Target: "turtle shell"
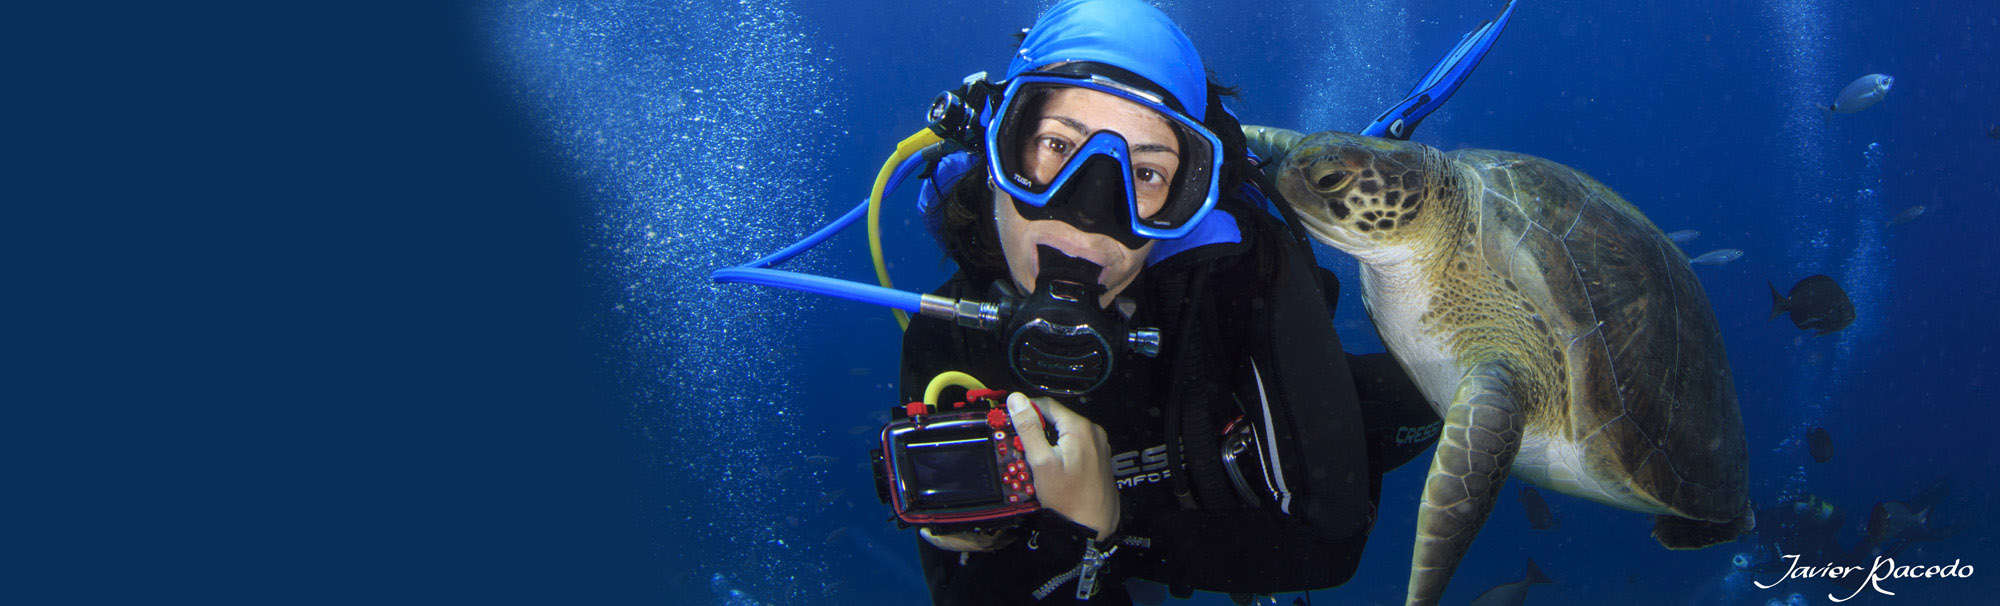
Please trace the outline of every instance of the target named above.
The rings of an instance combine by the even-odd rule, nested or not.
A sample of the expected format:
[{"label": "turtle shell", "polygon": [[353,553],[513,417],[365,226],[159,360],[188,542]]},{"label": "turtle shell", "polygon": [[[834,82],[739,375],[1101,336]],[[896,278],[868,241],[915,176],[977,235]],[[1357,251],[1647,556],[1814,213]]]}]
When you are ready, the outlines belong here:
[{"label": "turtle shell", "polygon": [[1599,479],[1628,479],[1627,491],[1648,497],[1682,517],[1721,522],[1742,516],[1747,497],[1746,447],[1730,369],[1714,315],[1703,288],[1679,248],[1625,199],[1587,175],[1555,162],[1518,153],[1466,149],[1449,155],[1486,185],[1469,216],[1478,222],[1474,245],[1509,289],[1523,293],[1563,372],[1553,392],[1567,395],[1567,416],[1556,415],[1555,434],[1580,447],[1583,461]]}]

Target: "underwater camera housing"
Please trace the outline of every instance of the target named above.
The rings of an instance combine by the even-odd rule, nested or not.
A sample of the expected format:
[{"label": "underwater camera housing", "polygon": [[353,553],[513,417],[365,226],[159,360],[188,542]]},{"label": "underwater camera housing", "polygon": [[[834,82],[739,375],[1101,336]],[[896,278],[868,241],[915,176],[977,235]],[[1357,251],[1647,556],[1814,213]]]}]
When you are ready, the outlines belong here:
[{"label": "underwater camera housing", "polygon": [[1039,510],[1031,474],[1018,437],[1004,407],[1005,392],[979,389],[968,391],[964,400],[930,412],[921,401],[892,410],[892,420],[881,431],[881,447],[871,452],[879,499],[890,506],[899,525],[962,530],[996,527],[1009,520]]}]

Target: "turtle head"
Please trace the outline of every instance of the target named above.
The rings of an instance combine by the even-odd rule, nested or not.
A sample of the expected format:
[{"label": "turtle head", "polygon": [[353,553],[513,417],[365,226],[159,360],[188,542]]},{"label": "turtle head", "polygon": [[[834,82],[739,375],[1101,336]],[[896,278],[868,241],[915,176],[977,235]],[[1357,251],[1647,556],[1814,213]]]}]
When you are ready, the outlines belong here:
[{"label": "turtle head", "polygon": [[1337,132],[1321,132],[1300,139],[1272,174],[1282,195],[1296,208],[1305,227],[1319,240],[1358,257],[1409,249],[1420,237],[1427,216],[1436,214],[1433,210],[1447,190],[1444,181],[1449,177],[1446,160],[1438,150],[1420,144]]}]

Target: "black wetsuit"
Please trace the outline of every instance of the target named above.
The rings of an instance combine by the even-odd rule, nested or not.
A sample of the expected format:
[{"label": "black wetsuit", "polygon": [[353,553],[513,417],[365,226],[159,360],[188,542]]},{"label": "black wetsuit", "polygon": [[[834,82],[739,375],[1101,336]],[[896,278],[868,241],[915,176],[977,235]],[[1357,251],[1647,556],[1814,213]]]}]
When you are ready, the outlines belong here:
[{"label": "black wetsuit", "polygon": [[[1158,359],[1124,356],[1111,383],[1087,397],[1063,402],[1106,430],[1121,501],[1121,545],[1101,574],[1094,603],[1129,604],[1122,578],[1137,577],[1165,583],[1179,596],[1192,589],[1238,593],[1270,593],[1337,586],[1351,577],[1372,524],[1381,474],[1419,454],[1435,440],[1439,420],[1394,362],[1384,355],[1346,356],[1330,323],[1337,285],[1275,218],[1243,202],[1227,202],[1220,208],[1236,218],[1243,239],[1183,251],[1146,269],[1126,293],[1137,303],[1131,323],[1162,329],[1166,343]],[[942,604],[1065,603],[1077,598],[1074,580],[1088,531],[1046,510],[1023,520],[1000,551],[962,553],[940,550],[917,538],[933,601]],[[926,318],[913,318],[904,338],[901,397],[915,402],[931,377],[945,370],[964,370],[996,389],[1017,389],[993,335]],[[1272,418],[1262,440],[1274,441],[1290,482],[1274,495],[1269,481],[1247,494],[1227,482],[1213,437],[1235,418],[1258,422]],[[961,272],[934,293],[988,300],[995,276],[970,276]]]}]

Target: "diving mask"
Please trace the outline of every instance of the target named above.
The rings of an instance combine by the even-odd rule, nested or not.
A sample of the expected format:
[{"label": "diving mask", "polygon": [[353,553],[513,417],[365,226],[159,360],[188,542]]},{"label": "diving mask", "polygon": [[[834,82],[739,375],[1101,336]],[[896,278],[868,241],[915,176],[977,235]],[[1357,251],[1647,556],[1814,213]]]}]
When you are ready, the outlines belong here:
[{"label": "diving mask", "polygon": [[[1018,211],[1028,220],[1061,220],[1087,232],[1107,234],[1131,249],[1140,247],[1146,240],[1183,238],[1217,203],[1223,158],[1221,140],[1199,122],[1185,114],[1176,100],[1139,79],[1114,67],[1090,63],[1070,63],[1043,71],[1022,73],[1009,80],[993,118],[985,130],[984,146],[992,182],[1014,199]],[[1120,109],[1136,105],[1145,116],[1157,116],[1166,128],[1145,133],[1120,133],[1068,115],[1051,115],[1047,110],[1060,98],[1077,95],[1108,95]]]}]

